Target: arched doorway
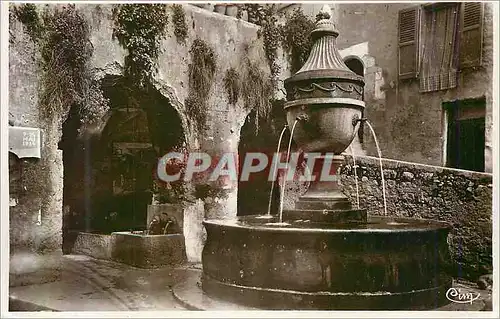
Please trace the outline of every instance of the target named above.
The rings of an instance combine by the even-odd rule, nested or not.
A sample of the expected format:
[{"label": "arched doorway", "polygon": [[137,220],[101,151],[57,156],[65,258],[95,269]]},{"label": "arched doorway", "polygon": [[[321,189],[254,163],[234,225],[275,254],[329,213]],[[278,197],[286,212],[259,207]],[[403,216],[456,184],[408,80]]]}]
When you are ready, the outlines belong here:
[{"label": "arched doorway", "polygon": [[155,179],[158,159],[168,152],[182,147],[185,142],[184,132],[179,116],[166,97],[151,86],[144,90],[139,90],[123,76],[106,76],[102,81],[102,89],[105,97],[109,99],[110,109],[102,129],[96,132],[84,132],[78,135],[79,115],[76,111],[72,112],[63,126],[63,136],[60,146],[63,150],[64,180],[63,203],[64,207],[63,230],[63,248],[66,253],[71,252],[72,240],[79,231],[103,233],[110,233],[114,231],[143,230],[147,228],[147,209],[154,197],[165,203],[177,201],[177,194],[170,189],[158,189]]}]

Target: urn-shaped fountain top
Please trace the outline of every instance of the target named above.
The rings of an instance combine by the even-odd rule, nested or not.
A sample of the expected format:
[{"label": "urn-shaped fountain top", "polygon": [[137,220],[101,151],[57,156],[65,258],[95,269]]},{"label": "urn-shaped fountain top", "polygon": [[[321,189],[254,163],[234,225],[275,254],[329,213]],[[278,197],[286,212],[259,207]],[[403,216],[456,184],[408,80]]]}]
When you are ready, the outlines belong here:
[{"label": "urn-shaped fountain top", "polygon": [[[285,80],[285,88],[287,92],[287,99],[289,102],[294,100],[313,97],[304,87],[314,89],[312,86],[319,85],[327,92],[327,97],[335,97],[331,94],[336,88],[339,92],[337,97],[350,98],[358,100],[362,100],[362,95],[364,84],[364,78],[351,71],[346,65],[336,47],[336,39],[339,34],[334,24],[330,19],[331,15],[330,8],[326,4],[318,14],[315,29],[311,32],[311,36],[314,42],[310,55],[302,68],[289,78]],[[321,97],[316,94],[316,98]]]}]

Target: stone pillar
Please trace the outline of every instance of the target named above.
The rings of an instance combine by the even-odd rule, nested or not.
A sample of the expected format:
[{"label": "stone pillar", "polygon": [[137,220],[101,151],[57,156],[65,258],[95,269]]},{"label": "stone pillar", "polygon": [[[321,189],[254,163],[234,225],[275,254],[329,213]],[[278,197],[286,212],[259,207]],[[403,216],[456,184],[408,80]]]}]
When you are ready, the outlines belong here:
[{"label": "stone pillar", "polygon": [[238,172],[238,146],[241,128],[248,112],[237,106],[228,106],[227,101],[223,101],[220,96],[211,102],[219,107],[212,106],[207,125],[207,130],[199,135],[200,148],[196,151],[207,153],[211,159],[211,166],[206,172],[205,177],[202,181],[194,182],[192,186],[195,197],[195,202],[190,204],[185,208],[184,219],[184,234],[186,242],[186,249],[187,257],[190,262],[201,262],[201,255],[206,238],[206,233],[202,221],[206,219],[219,219],[237,217],[237,195],[238,181],[227,176],[214,181],[208,181],[218,162],[225,156],[233,157],[236,168],[236,176]]},{"label": "stone pillar", "polygon": [[[237,216],[237,189],[238,185],[237,181],[227,176],[220,176],[217,181],[208,182],[210,189],[208,195],[204,198],[205,208],[205,218],[210,219],[219,219],[233,217]],[[217,164],[226,157],[227,159],[230,157],[234,160],[237,176],[238,158],[238,146],[239,136],[220,136],[219,133],[213,137],[214,141],[213,143],[208,143],[206,149],[212,160],[210,175],[215,169]],[[226,169],[232,169],[229,165]],[[217,144],[215,141],[220,141]]]},{"label": "stone pillar", "polygon": [[[9,210],[10,220],[10,286],[47,282],[57,279],[59,272],[59,258],[62,254],[62,211],[63,189],[63,172],[62,151],[58,150],[57,145],[59,136],[56,123],[46,124],[42,132],[43,139],[41,159],[22,159],[17,163],[20,170],[19,179],[11,183],[10,188],[19,190],[17,194],[12,194],[16,198]],[[36,271],[39,275],[33,277],[29,276]]]}]

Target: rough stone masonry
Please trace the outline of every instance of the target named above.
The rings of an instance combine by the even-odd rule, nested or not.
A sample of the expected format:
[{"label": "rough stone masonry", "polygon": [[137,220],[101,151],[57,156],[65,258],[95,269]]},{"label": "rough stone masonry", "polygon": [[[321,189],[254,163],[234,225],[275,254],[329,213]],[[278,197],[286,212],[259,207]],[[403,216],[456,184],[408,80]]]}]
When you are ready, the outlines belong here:
[{"label": "rough stone masonry", "polygon": [[[384,174],[386,189],[387,212],[390,216],[434,219],[450,223],[452,227],[448,241],[454,265],[453,276],[475,280],[480,276],[492,272],[492,174],[450,169],[440,167],[390,160],[383,160]],[[384,215],[382,183],[378,159],[371,157],[356,158],[360,206],[367,209],[369,214],[376,215]],[[342,169],[342,180],[343,190],[350,199],[352,203],[356,204],[356,189],[352,157],[346,157],[345,164]]]}]

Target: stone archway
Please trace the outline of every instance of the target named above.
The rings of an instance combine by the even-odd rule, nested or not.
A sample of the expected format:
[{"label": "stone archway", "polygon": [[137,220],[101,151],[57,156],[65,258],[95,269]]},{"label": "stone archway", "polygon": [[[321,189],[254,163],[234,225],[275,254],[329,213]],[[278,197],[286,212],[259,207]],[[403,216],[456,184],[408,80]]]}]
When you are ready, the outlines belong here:
[{"label": "stone archway", "polygon": [[101,128],[77,134],[79,121],[78,114],[71,113],[64,125],[62,142],[60,146],[63,150],[64,164],[64,209],[63,226],[64,252],[69,253],[72,248],[72,239],[78,231],[107,233],[126,230],[143,230],[147,227],[148,209],[154,198],[156,203],[179,203],[181,194],[174,192],[179,189],[159,187],[155,180],[158,159],[168,152],[179,149],[186,146],[186,136],[183,124],[177,111],[171,104],[169,99],[152,86],[148,87],[146,91],[139,90],[123,76],[105,75],[101,81],[104,95],[109,99],[110,109]]}]

